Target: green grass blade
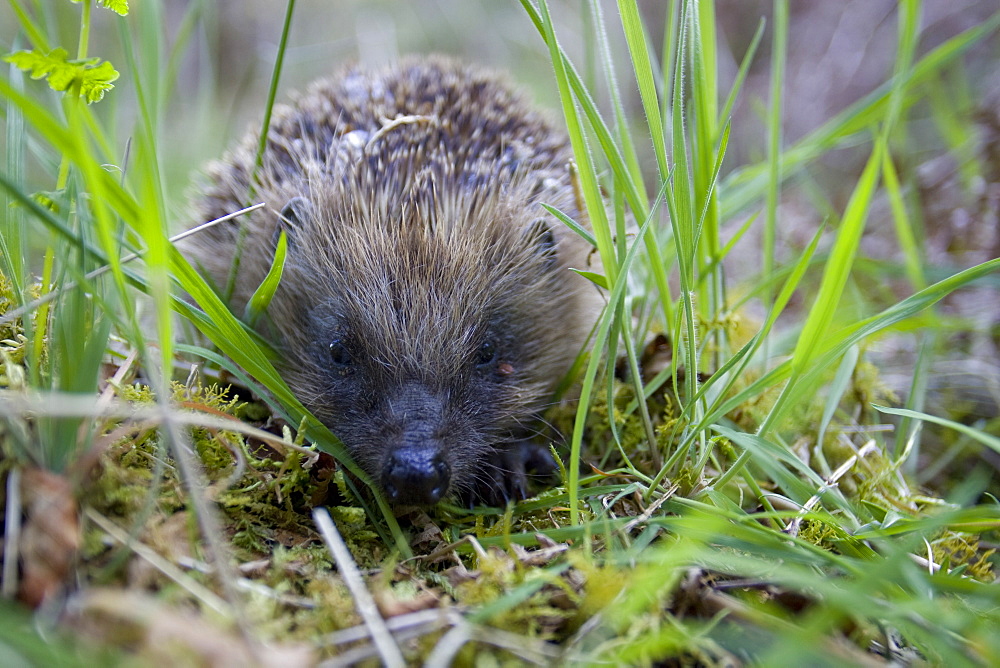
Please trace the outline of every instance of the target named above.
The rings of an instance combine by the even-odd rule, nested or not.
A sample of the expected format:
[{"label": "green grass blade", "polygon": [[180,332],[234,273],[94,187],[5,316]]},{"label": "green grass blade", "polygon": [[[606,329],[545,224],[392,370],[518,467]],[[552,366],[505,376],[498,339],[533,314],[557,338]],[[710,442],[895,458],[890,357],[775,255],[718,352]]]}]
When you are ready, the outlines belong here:
[{"label": "green grass blade", "polygon": [[[633,177],[629,166],[606,124],[600,114],[596,104],[584,85],[579,75],[560,47],[558,51],[564,71],[574,95],[596,137],[616,179],[615,183],[622,185],[625,189],[625,198],[636,220],[645,220],[649,214],[650,206],[642,179]],[[650,265],[662,304],[666,323],[672,322],[673,318],[669,297],[671,293],[667,275],[669,263],[664,260],[655,236],[651,233],[646,241],[646,250],[650,257]],[[541,15],[528,0],[522,0],[522,4],[539,33],[548,44],[546,30]]]},{"label": "green grass blade", "polygon": [[572,219],[565,213],[545,203],[540,206],[573,231],[591,246],[596,248],[597,242],[592,233],[584,227]]},{"label": "green grass blade", "polygon": [[914,289],[919,290],[927,286],[927,282],[924,274],[922,252],[915,233],[912,219],[907,211],[900,182],[890,154],[886,152],[884,156],[882,175],[886,194],[891,208],[896,235],[904,258],[904,265],[907,277]]},{"label": "green grass blade", "polygon": [[[929,384],[932,353],[936,346],[938,336],[932,332],[925,336],[918,336],[918,354],[909,390],[906,397],[905,408],[917,411],[922,411],[927,399]],[[896,437],[892,454],[904,472],[912,476],[916,476],[920,452],[920,439],[922,423],[904,417],[896,431]]]},{"label": "green grass blade", "polygon": [[[833,250],[828,258],[819,290],[807,317],[793,353],[793,375],[799,375],[805,369],[813,365],[833,324],[835,311],[839,303],[854,263],[863,230],[866,222],[869,204],[876,188],[882,163],[883,141],[878,140],[845,211]],[[794,382],[787,385],[782,395],[786,398],[796,391]],[[782,402],[780,398],[773,415],[778,416]],[[762,431],[766,431],[773,419],[769,418],[762,427]]]},{"label": "green grass blade", "polygon": [[925,421],[947,427],[968,436],[974,440],[987,446],[996,452],[1000,454],[1000,439],[982,431],[957,422],[918,411],[901,408],[893,408],[872,404],[875,409],[883,413]]},{"label": "green grass blade", "polygon": [[[628,126],[622,98],[614,71],[614,63],[599,0],[590,0],[592,20],[596,28],[598,44],[606,81],[614,111],[615,124],[617,128],[617,140],[630,177],[629,181],[633,189],[641,191],[641,197],[645,199],[643,175]],[[592,104],[581,100],[581,106],[588,121],[593,128],[596,109],[591,108]],[[580,86],[574,85],[574,77],[570,74],[570,82],[576,96],[580,98]],[[630,185],[619,182],[619,189],[628,189]],[[609,156],[609,162],[613,159]],[[609,152],[604,148],[605,153]]]},{"label": "green grass blade", "polygon": [[[762,245],[762,273],[765,280],[772,274],[775,268],[775,252],[777,221],[777,210],[782,180],[782,121],[784,77],[787,54],[788,17],[789,13],[788,0],[773,0],[774,24],[772,38],[770,97],[768,116],[768,152],[767,165],[768,179],[766,193],[766,213],[764,223]],[[766,292],[763,297],[766,306],[770,306],[772,296]]]},{"label": "green grass blade", "polygon": [[[0,270],[12,284],[15,297],[21,303],[25,298],[24,294],[26,245],[24,217],[22,209],[14,204],[5,190],[0,202],[4,214],[0,216]],[[24,115],[20,107],[13,105],[6,108],[6,172],[14,189],[23,190],[25,167],[24,147],[26,142],[25,123]],[[13,64],[8,67],[11,82],[9,86],[19,92],[23,91],[24,76]]]},{"label": "green grass blade", "polygon": [[[579,117],[574,99],[571,92],[567,73],[548,10],[547,2],[542,0],[539,5],[541,22],[555,72],[562,108],[574,155],[578,163],[577,170],[589,220],[595,237],[602,265],[610,283],[615,284],[618,274],[618,265],[611,233],[602,195],[598,184],[595,165],[584,137],[584,129]],[[523,6],[530,7],[530,0],[522,0]]]},{"label": "green grass blade", "polygon": [[860,357],[860,351],[857,346],[852,346],[843,358],[834,378],[829,387],[827,397],[821,417],[814,450],[814,454],[819,464],[821,472],[824,476],[829,476],[831,472],[823,451],[824,438],[843,397],[850,388],[853,375]]},{"label": "green grass blade", "polygon": [[891,92],[889,102],[889,108],[886,114],[886,126],[894,127],[901,113],[906,93],[906,84],[907,76],[911,68],[919,36],[921,8],[922,0],[903,0],[898,4],[897,31],[898,37]]},{"label": "green grass blade", "polygon": [[635,0],[618,0],[618,7],[631,59],[632,69],[635,75],[654,149],[660,181],[664,180],[669,171],[667,163],[663,121],[660,114],[660,108],[650,58],[650,52],[646,37]]},{"label": "green grass blade", "polygon": [[247,304],[243,320],[253,326],[264,313],[271,302],[281,279],[287,252],[287,235],[282,229],[277,243],[273,260],[265,277],[253,294]]}]

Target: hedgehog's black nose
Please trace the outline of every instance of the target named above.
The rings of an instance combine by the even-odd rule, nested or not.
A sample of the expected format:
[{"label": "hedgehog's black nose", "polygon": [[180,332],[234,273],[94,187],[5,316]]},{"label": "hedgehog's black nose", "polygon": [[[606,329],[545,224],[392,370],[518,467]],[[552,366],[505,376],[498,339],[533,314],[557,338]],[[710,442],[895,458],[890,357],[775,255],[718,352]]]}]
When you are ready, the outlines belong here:
[{"label": "hedgehog's black nose", "polygon": [[391,503],[403,505],[432,505],[442,499],[448,490],[450,479],[450,468],[439,452],[432,448],[410,448],[400,448],[392,453],[383,470],[382,481],[384,489]]}]

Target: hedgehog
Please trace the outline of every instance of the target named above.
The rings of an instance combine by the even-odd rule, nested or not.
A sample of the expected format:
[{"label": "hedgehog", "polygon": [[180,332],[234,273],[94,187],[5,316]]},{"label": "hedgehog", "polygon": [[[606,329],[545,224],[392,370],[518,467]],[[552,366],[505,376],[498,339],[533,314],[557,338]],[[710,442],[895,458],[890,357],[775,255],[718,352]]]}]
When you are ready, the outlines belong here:
[{"label": "hedgehog", "polygon": [[576,220],[584,220],[571,175],[571,151],[566,136],[526,103],[500,75],[439,57],[410,58],[382,68],[348,67],[335,77],[319,80],[285,106],[275,106],[260,167],[254,166],[259,134],[252,132],[210,169],[194,205],[201,220],[218,218],[253,201],[267,204],[244,221],[222,223],[193,238],[183,251],[219,290],[226,285],[237,246],[243,248],[228,304],[239,315],[271,267],[281,232],[288,246],[280,284],[257,328],[279,351],[279,372],[306,407],[340,439],[354,460],[396,506],[430,506],[445,498],[497,506],[527,497],[532,474],[555,471],[549,451],[537,441],[541,412],[583,348],[602,301],[596,287],[571,269],[591,265],[591,246],[541,206],[547,204]]}]

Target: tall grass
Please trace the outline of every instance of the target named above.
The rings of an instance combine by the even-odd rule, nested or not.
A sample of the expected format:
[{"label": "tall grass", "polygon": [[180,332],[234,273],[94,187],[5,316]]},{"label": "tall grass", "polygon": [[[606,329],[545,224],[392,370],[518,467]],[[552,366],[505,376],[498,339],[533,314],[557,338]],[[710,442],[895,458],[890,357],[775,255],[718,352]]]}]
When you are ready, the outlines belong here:
[{"label": "tall grass", "polygon": [[[679,514],[678,525],[667,529],[669,550],[610,550],[597,561],[623,566],[637,559],[652,566],[628,586],[622,604],[647,611],[645,591],[673,591],[682,566],[695,564],[733,574],[755,571],[767,580],[802,577],[792,588],[810,587],[818,568],[825,576],[821,605],[802,623],[787,626],[761,609],[748,614],[775,634],[751,650],[766,663],[800,661],[832,650],[817,638],[865,609],[886,611],[885,620],[934,661],[975,660],[982,656],[961,638],[988,628],[990,589],[954,572],[920,570],[908,556],[924,540],[961,525],[962,509],[929,518],[896,541],[876,529],[899,519],[885,504],[839,491],[842,467],[834,472],[823,440],[858,370],[859,344],[912,318],[966,284],[996,271],[1000,260],[989,261],[928,286],[888,149],[909,108],[924,92],[923,84],[970,46],[995,31],[997,19],[957,36],[913,63],[921,4],[901,3],[895,76],[881,88],[789,148],[781,146],[781,115],[794,112],[782,104],[789,3],[774,2],[771,97],[767,118],[769,151],[766,164],[746,166],[720,182],[730,119],[718,115],[717,99],[733,99],[740,91],[719,91],[714,67],[715,35],[712,3],[671,3],[665,41],[675,47],[668,63],[656,63],[635,3],[622,0],[618,7],[635,81],[609,86],[613,99],[627,85],[638,91],[646,122],[626,139],[612,136],[560,45],[545,0],[523,3],[549,49],[580,172],[590,175],[603,164],[610,176],[599,184],[589,176],[581,179],[604,268],[610,303],[596,343],[613,342],[635,336],[630,319],[621,317],[622,304],[630,303],[629,275],[673,273],[679,288],[654,295],[662,307],[653,327],[671,334],[671,366],[635,395],[648,397],[664,392],[679,405],[671,426],[650,442],[662,452],[627,454],[621,470],[633,483],[602,488],[602,492],[640,490],[653,507],[676,494],[671,481],[684,479],[690,497],[663,504]],[[800,257],[781,267],[775,253],[781,187],[792,175],[833,148],[857,140],[859,132],[869,136],[870,155],[844,211],[830,221],[829,251],[817,256],[823,227]],[[914,295],[874,313],[852,318],[845,307],[870,204],[882,187],[889,196]],[[763,211],[762,271],[755,291],[768,313],[750,340],[737,348],[719,325],[729,314],[723,272],[720,224],[727,215],[759,205]],[[586,412],[598,366],[592,360],[575,425],[567,498],[573,524],[584,523],[582,532],[561,531],[560,538],[608,530],[609,545],[633,540],[609,527],[586,490],[576,484],[575,457],[586,437]],[[623,649],[612,640],[629,625],[610,613],[605,657],[624,661],[648,660],[669,646],[697,646],[699,631],[674,621],[667,638],[653,632]],[[633,148],[655,157],[657,190],[662,193],[667,226],[648,225],[657,202],[641,198],[642,181],[623,159]],[[948,610],[947,632],[926,634],[936,624],[924,602],[928,591],[964,587],[971,584],[970,598]],[[603,211],[620,196],[640,227],[629,248],[611,245],[616,234]],[[884,442],[876,433],[867,451],[885,454],[885,470],[867,475],[895,477],[899,467],[912,469],[915,449]],[[818,553],[809,542],[783,540],[806,519],[832,528],[840,537]],[[774,330],[778,319],[796,293],[811,305],[788,334]],[[967,511],[987,520],[972,532],[1000,527],[995,505]],[[755,418],[735,425],[731,416],[749,406],[761,407]],[[804,438],[813,443],[809,456],[796,455],[791,443]],[[812,397],[829,396],[816,418],[808,419]],[[961,142],[951,123],[939,121],[953,146]],[[813,563],[796,576],[792,563],[807,563],[815,556],[827,564]],[[993,437],[973,429],[977,439],[995,448]],[[750,532],[734,543],[733,522]],[[904,486],[893,488],[900,501],[914,494]],[[746,514],[733,500],[745,508],[760,505],[761,515]],[[959,612],[965,604],[979,610],[970,616]],[[910,396],[919,400],[920,374]],[[912,411],[892,411],[911,418],[923,417]],[[611,99],[611,109],[621,109],[623,100]],[[658,252],[637,250],[646,241]],[[784,531],[761,530],[759,521]],[[849,466],[865,468],[858,455]],[[702,384],[700,370],[713,372]],[[871,406],[858,407],[871,418]]]}]

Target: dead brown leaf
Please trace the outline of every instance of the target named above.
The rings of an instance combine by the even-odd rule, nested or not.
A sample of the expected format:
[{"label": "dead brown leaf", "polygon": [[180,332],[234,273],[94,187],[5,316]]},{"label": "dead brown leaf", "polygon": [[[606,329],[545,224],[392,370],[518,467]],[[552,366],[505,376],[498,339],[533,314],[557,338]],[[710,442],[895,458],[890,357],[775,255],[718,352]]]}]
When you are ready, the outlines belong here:
[{"label": "dead brown leaf", "polygon": [[37,607],[45,600],[61,591],[72,566],[76,561],[81,543],[78,508],[70,481],[63,476],[38,468],[23,470],[21,481],[21,492],[24,511],[24,520],[19,546],[21,577],[17,598],[29,606]]}]

